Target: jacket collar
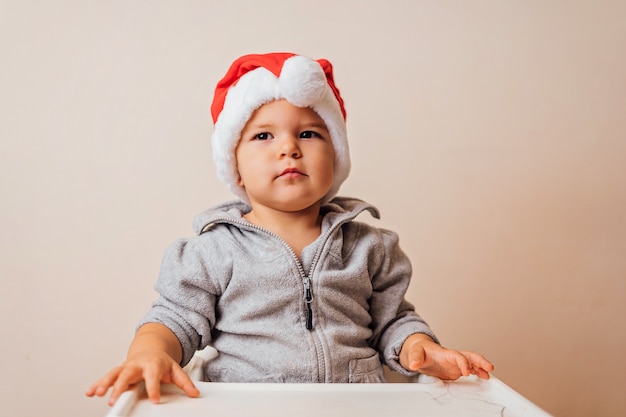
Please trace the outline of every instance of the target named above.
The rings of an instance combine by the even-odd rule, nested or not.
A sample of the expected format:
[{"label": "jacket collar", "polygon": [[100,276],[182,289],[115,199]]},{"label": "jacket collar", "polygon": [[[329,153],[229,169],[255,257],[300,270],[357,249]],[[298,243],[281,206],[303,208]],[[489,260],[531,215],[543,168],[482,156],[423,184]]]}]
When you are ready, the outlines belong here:
[{"label": "jacket collar", "polygon": [[[249,205],[240,200],[232,200],[208,209],[197,215],[193,221],[193,229],[196,234],[199,235],[206,231],[208,227],[215,223],[226,222],[231,221],[237,223],[241,223],[244,214],[248,213],[251,209]],[[380,215],[378,209],[372,205],[359,199],[346,197],[336,197],[321,207],[321,213],[324,218],[330,216],[333,224],[352,220],[364,211],[368,211],[374,218],[379,219]]]}]

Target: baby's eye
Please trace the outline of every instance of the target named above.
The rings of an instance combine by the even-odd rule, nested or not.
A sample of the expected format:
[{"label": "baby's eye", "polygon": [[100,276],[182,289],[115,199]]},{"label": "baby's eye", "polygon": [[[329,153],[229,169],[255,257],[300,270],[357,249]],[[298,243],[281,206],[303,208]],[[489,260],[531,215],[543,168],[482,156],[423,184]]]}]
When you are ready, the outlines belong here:
[{"label": "baby's eye", "polygon": [[268,132],[264,132],[254,135],[253,139],[256,140],[267,140],[272,138],[272,135]]},{"label": "baby's eye", "polygon": [[300,135],[299,137],[302,138],[321,138],[322,136],[318,133],[314,131],[303,131]]}]

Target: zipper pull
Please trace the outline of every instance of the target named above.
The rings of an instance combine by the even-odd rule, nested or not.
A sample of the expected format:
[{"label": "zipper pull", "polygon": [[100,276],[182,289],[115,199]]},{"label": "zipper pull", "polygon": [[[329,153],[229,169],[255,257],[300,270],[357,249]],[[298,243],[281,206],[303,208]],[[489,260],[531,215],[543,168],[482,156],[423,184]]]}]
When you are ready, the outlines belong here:
[{"label": "zipper pull", "polygon": [[304,278],[305,297],[306,309],[307,307],[306,314],[306,327],[309,331],[313,329],[313,315],[311,306],[312,300],[312,295],[310,281],[309,276]]}]

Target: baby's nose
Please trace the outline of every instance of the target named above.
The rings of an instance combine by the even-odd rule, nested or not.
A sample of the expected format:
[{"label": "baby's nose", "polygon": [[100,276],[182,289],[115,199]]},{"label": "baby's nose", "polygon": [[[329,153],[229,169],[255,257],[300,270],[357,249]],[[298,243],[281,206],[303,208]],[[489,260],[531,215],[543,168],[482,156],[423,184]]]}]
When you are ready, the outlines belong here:
[{"label": "baby's nose", "polygon": [[297,138],[290,135],[281,139],[281,156],[285,157],[289,156],[295,158],[301,156],[301,152],[299,146],[298,138]]}]

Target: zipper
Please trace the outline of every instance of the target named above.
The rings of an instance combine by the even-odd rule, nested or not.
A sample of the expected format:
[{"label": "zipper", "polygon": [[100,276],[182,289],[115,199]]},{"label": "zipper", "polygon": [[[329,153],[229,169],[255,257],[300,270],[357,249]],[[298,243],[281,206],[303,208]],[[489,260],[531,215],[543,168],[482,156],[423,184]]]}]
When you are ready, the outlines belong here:
[{"label": "zipper", "polygon": [[266,233],[275,238],[288,250],[295,262],[303,284],[303,296],[306,308],[306,320],[305,322],[307,330],[311,331],[314,329],[313,324],[313,314],[312,310],[313,294],[311,287],[311,281],[310,276],[314,270],[321,256],[324,246],[335,229],[346,222],[356,217],[362,210],[347,219],[334,224],[329,228],[319,245],[312,261],[308,274],[306,273],[302,264],[295,252],[285,240],[276,234],[264,228],[246,221],[242,221],[236,218],[224,217],[218,217],[214,219],[209,223],[203,227],[199,234],[201,234],[207,229],[210,224],[221,222],[236,224],[243,227],[255,229]]},{"label": "zipper", "polygon": [[313,318],[312,307],[311,309],[312,297],[310,279],[307,275],[303,280],[305,291],[306,317],[306,326],[307,330],[312,330],[313,328],[312,322]]},{"label": "zipper", "polygon": [[[255,229],[264,232],[277,239],[289,252],[296,263],[297,268],[303,284],[303,296],[306,307],[306,327],[309,331],[313,330],[313,315],[311,306],[313,299],[311,287],[311,282],[309,276],[305,271],[303,265],[294,251],[286,241],[276,234],[264,228],[248,222],[246,221],[241,221],[236,218],[219,217],[214,219],[208,224],[203,227],[200,233],[201,234],[207,229],[210,224],[221,222],[236,224],[243,227]],[[319,254],[321,247],[317,251],[311,266],[310,272],[312,272],[321,254]]]}]

